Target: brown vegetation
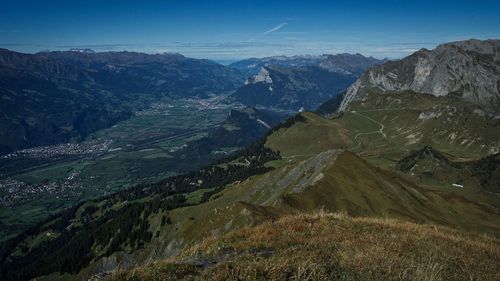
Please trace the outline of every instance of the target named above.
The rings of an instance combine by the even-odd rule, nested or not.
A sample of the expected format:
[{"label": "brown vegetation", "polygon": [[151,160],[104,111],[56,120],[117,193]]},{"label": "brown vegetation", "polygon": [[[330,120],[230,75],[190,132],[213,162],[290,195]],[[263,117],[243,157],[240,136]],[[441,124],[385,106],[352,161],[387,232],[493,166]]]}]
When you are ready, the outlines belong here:
[{"label": "brown vegetation", "polygon": [[498,239],[461,232],[445,227],[427,224],[418,224],[391,219],[357,218],[350,217],[344,214],[319,212],[314,214],[302,214],[285,216],[275,221],[269,221],[257,226],[242,228],[222,237],[209,238],[187,250],[181,255],[166,261],[151,264],[113,274],[109,280],[167,280],[171,279],[194,280],[497,280],[500,273],[500,244]]}]

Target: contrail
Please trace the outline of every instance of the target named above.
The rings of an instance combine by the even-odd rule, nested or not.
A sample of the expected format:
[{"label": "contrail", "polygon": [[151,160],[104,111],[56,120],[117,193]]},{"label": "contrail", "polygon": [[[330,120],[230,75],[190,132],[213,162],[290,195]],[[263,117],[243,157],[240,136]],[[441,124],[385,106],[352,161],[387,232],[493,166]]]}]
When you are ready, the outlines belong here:
[{"label": "contrail", "polygon": [[262,33],[262,35],[267,35],[278,30],[282,28],[286,25],[287,25],[287,22],[284,22],[280,24]]}]

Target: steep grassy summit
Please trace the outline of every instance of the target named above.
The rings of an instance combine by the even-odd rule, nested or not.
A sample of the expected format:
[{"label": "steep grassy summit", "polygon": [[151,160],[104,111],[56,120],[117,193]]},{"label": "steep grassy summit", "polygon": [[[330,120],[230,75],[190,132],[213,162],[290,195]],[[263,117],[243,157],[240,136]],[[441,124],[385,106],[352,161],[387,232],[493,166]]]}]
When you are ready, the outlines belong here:
[{"label": "steep grassy summit", "polygon": [[221,237],[211,237],[185,251],[180,255],[165,261],[150,264],[130,270],[115,273],[107,280],[167,280],[171,279],[186,280],[496,280],[500,271],[500,249],[498,240],[493,238],[464,234],[448,228],[426,224],[417,224],[391,219],[353,218],[341,213],[320,213],[285,216],[276,221],[269,221],[254,227],[249,227],[234,231]]}]

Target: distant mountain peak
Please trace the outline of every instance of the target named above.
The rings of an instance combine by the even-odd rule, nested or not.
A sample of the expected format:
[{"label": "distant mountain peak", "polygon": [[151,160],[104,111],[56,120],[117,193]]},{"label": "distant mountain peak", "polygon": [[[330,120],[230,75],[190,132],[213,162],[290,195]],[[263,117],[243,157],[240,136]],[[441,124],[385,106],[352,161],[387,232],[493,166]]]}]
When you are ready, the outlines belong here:
[{"label": "distant mountain peak", "polygon": [[81,53],[92,54],[96,53],[95,51],[89,48],[72,48],[68,51],[73,52],[77,52]]}]

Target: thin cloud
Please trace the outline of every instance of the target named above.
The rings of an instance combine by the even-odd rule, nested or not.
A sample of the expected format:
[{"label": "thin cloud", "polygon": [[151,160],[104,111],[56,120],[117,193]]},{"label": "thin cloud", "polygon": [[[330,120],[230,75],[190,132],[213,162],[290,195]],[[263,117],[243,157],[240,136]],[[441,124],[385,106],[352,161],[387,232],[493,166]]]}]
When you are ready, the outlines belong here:
[{"label": "thin cloud", "polygon": [[288,24],[286,23],[288,22],[284,22],[280,24],[262,33],[262,35],[267,35],[274,32],[279,30]]}]

